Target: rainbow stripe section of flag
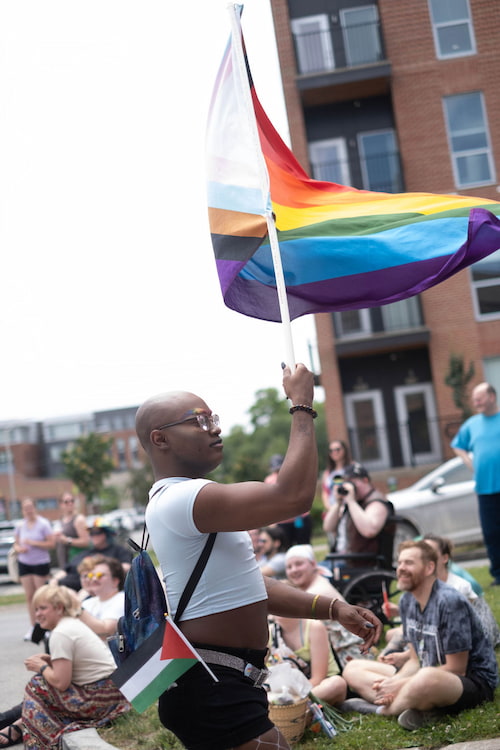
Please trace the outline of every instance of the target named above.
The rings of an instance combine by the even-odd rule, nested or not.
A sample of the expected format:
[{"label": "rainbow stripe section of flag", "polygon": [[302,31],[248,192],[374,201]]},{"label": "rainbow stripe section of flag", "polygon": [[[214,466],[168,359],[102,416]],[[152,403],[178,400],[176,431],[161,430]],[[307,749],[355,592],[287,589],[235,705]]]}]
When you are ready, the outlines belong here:
[{"label": "rainbow stripe section of flag", "polygon": [[[239,25],[239,32],[226,50],[215,88],[209,118],[207,149],[210,156],[214,154],[214,133],[217,134],[219,160],[223,160],[225,172],[214,170],[214,158],[209,158],[209,217],[216,263],[225,304],[240,313],[265,320],[280,321],[280,316],[271,251],[263,218],[269,208],[264,200],[252,203],[247,197],[255,191],[256,167],[247,174],[242,165],[260,161],[252,137],[247,137],[249,113],[243,110],[241,88],[249,87],[253,113],[257,124],[260,150],[265,162],[266,177],[260,194],[265,196],[268,188],[275,218],[291,319],[310,313],[373,307],[404,299],[424,291],[500,248],[500,206],[498,202],[469,196],[410,193],[395,194],[371,192],[309,178],[274,128],[260,104],[252,82],[248,63],[243,75],[234,63],[231,48],[244,43]],[[216,119],[221,112],[225,112],[224,119]]]},{"label": "rainbow stripe section of flag", "polygon": [[131,654],[115,671],[111,676],[114,683],[136,710],[141,713],[154,703],[164,691],[182,675],[201,660],[196,652],[170,618],[166,619],[138,649]]}]

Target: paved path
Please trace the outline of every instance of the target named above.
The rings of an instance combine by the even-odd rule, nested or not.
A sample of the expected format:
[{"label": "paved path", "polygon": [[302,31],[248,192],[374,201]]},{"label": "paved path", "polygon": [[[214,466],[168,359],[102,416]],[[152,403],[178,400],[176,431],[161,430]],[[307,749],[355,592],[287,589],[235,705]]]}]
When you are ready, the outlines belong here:
[{"label": "paved path", "polygon": [[[0,712],[8,709],[22,701],[25,684],[33,673],[24,668],[24,661],[29,655],[43,651],[43,646],[24,641],[23,636],[29,625],[29,621],[25,604],[14,604],[0,607],[0,631],[2,635],[2,648],[0,652]],[[94,729],[88,729],[68,735],[68,742],[65,741],[65,750],[117,750],[103,741]],[[10,585],[8,587],[0,585],[1,593],[17,593],[17,587]],[[23,747],[21,742],[16,747]],[[8,588],[7,592],[2,590]]]},{"label": "paved path", "polygon": [[4,710],[17,703],[21,702],[25,685],[33,673],[27,670],[24,665],[24,661],[28,656],[43,651],[43,647],[30,642],[24,642],[23,637],[29,626],[29,620],[26,607],[23,603],[0,607],[0,631],[2,635],[2,647],[0,651],[0,710]]}]

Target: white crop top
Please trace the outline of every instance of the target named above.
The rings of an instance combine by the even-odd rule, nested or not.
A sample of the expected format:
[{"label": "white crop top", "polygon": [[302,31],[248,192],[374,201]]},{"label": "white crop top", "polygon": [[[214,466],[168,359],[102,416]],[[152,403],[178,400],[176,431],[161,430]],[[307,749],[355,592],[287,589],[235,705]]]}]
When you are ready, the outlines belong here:
[{"label": "white crop top", "polygon": [[[146,523],[156,555],[160,564],[166,588],[170,615],[174,617],[180,597],[206,542],[208,534],[202,533],[196,528],[193,517],[193,509],[198,493],[211,480],[170,477],[156,481],[150,491],[150,499],[146,512]],[[181,619],[188,620],[236,608],[267,599],[265,584],[254,554],[249,534],[245,531],[218,532],[215,543],[206,566]]]}]

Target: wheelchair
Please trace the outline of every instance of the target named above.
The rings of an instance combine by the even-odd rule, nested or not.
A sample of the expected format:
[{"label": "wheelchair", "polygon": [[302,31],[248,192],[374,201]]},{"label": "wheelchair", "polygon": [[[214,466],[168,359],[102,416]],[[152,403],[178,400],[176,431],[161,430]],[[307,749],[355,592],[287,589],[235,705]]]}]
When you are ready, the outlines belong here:
[{"label": "wheelchair", "polygon": [[357,553],[342,553],[330,552],[320,564],[331,572],[331,582],[350,604],[363,606],[374,612],[384,625],[395,625],[384,606],[399,595],[395,582],[396,576],[395,570],[398,546],[401,542],[416,537],[419,533],[407,520],[392,514],[387,521],[384,534],[377,554]]}]

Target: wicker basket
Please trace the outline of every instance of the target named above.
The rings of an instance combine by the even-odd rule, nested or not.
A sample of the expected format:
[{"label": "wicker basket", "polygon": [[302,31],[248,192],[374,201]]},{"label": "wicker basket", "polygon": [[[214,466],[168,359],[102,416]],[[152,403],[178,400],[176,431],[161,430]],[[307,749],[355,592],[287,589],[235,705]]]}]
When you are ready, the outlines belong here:
[{"label": "wicker basket", "polygon": [[283,705],[275,704],[269,704],[269,715],[274,724],[275,724],[290,744],[298,742],[302,737],[305,729],[308,699],[305,698],[295,703]]}]

